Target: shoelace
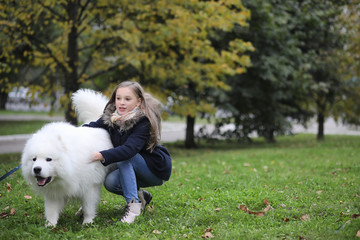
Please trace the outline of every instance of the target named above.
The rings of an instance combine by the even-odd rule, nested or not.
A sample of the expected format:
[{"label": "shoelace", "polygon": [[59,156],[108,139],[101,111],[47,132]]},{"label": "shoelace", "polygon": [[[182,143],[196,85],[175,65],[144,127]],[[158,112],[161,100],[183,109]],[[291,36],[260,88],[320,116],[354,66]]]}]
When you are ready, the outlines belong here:
[{"label": "shoelace", "polygon": [[128,215],[130,211],[130,207],[127,205],[125,209],[125,212],[122,218],[121,219],[121,220],[125,219]]}]

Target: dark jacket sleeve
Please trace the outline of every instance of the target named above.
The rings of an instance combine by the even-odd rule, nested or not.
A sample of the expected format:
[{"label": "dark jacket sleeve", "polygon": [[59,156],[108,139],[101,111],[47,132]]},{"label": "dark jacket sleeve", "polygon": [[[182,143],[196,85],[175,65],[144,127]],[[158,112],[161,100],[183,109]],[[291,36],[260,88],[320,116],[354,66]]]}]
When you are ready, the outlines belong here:
[{"label": "dark jacket sleeve", "polygon": [[106,130],[107,130],[108,126],[104,124],[103,120],[101,119],[103,118],[100,118],[96,121],[94,121],[87,124],[83,124],[82,127],[87,127],[98,128],[102,128]]},{"label": "dark jacket sleeve", "polygon": [[103,165],[106,166],[112,163],[127,160],[131,158],[141,151],[144,147],[145,148],[150,136],[150,123],[147,118],[143,118],[133,127],[132,131],[124,143],[112,149],[106,150],[99,152],[103,155],[104,159]]}]

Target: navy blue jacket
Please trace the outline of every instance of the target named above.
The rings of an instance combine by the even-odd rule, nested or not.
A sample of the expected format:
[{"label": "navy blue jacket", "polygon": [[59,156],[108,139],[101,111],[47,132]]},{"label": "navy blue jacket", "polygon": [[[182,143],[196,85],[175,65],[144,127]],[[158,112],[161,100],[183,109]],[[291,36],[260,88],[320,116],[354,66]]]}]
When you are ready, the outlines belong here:
[{"label": "navy blue jacket", "polygon": [[166,181],[170,179],[172,164],[170,155],[167,149],[158,144],[152,152],[146,149],[150,134],[150,123],[147,117],[142,117],[131,129],[120,131],[118,126],[114,125],[114,127],[105,124],[102,118],[88,124],[84,124],[83,126],[98,128],[102,128],[108,131],[114,148],[106,150],[100,152],[103,156],[105,160],[102,165],[106,166],[113,163],[130,159],[138,153],[143,157],[150,170],[158,177]]}]

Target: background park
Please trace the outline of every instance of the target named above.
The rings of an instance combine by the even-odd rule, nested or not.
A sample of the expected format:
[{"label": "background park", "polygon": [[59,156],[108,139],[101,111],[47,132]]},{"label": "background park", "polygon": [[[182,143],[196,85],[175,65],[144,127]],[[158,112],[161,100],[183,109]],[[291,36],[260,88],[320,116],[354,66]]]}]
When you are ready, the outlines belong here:
[{"label": "background park", "polygon": [[[173,1],[82,0],[36,1],[4,0],[0,6],[0,116],[19,116],[0,121],[0,135],[32,134],[47,122],[60,118],[78,126],[70,100],[71,94],[80,88],[90,88],[109,95],[118,83],[125,80],[137,81],[164,104],[164,123],[184,124],[184,139],[165,142],[173,157],[173,170],[171,179],[163,186],[150,189],[154,197],[144,214],[132,226],[112,222],[122,215],[124,202],[113,194],[103,190],[97,218],[92,226],[83,227],[79,218],[74,216],[79,204],[74,202],[66,208],[56,228],[45,228],[43,199],[33,193],[18,171],[0,182],[0,239],[200,239],[204,238],[225,239],[355,239],[360,236],[360,136],[343,134],[327,135],[325,125],[327,118],[355,130],[360,124],[360,60],[360,1],[356,0],[263,0]],[[19,165],[21,152],[0,154],[0,177]],[[316,122],[315,134],[300,134],[294,131],[294,125],[306,126]],[[14,105],[28,106],[29,112],[9,110]],[[35,121],[24,116],[42,116]],[[21,89],[27,92],[23,97],[16,92]],[[199,124],[207,126],[198,129]]]}]

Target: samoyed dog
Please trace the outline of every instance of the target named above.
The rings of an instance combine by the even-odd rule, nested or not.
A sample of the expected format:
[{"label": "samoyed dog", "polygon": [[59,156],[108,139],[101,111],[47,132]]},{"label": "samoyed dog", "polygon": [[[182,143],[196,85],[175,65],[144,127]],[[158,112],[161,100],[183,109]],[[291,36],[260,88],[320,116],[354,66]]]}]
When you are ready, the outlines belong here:
[{"label": "samoyed dog", "polygon": [[[108,149],[113,147],[109,135],[105,130],[87,127],[77,127],[65,122],[53,122],[44,126],[32,136],[27,142],[23,150],[21,160],[23,177],[33,188],[35,192],[44,196],[45,208],[45,215],[48,226],[56,226],[59,216],[67,201],[72,198],[81,200],[81,207],[84,217],[83,224],[92,223],[96,214],[96,210],[100,200],[100,193],[102,184],[109,169],[105,167],[99,162],[91,162],[91,157],[94,152]],[[79,121],[88,122],[99,118],[108,100],[102,94],[89,90],[82,89],[74,93],[72,100],[78,115]]]}]

